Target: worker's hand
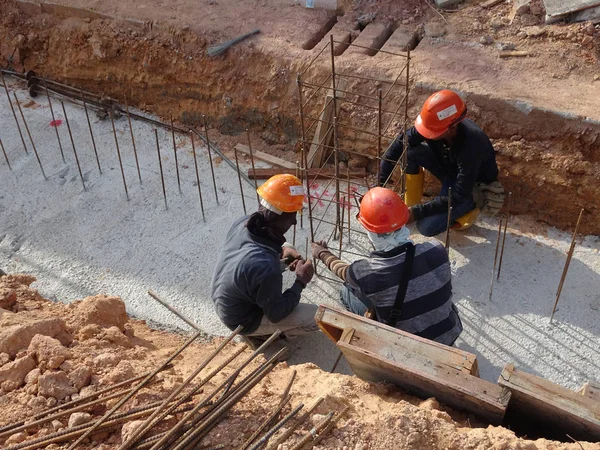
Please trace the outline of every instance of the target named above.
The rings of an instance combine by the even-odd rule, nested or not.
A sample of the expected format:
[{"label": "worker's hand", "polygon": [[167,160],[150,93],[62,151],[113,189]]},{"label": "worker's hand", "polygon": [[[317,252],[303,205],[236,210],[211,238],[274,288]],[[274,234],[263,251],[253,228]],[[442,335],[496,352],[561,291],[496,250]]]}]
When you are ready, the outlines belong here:
[{"label": "worker's hand", "polygon": [[290,266],[293,262],[293,260],[297,260],[302,259],[302,256],[297,252],[295,248],[284,246],[282,249],[281,258],[287,261],[291,261]]},{"label": "worker's hand", "polygon": [[314,274],[314,267],[311,260],[303,261],[305,260],[301,260],[296,263],[295,272],[297,276],[297,280],[303,283],[305,287],[311,280]]},{"label": "worker's hand", "polygon": [[407,224],[410,224],[414,222],[415,221],[414,216],[413,210],[411,206],[409,209],[409,215],[408,219]]},{"label": "worker's hand", "polygon": [[312,255],[315,260],[320,259],[319,256],[322,251],[327,251],[328,249],[326,241],[322,241],[313,242],[312,245]]}]

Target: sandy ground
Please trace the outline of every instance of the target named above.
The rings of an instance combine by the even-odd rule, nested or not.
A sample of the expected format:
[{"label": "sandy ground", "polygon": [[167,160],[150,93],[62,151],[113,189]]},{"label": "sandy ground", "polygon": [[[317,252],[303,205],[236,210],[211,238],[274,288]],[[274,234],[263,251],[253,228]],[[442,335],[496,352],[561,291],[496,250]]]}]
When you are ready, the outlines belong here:
[{"label": "sandy ground", "polygon": [[[34,156],[24,154],[4,92],[0,92],[2,138],[13,168],[11,172],[1,159],[0,174],[5,188],[0,195],[0,252],[3,269],[9,272],[30,272],[39,278],[35,285],[47,297],[68,302],[98,293],[122,296],[131,315],[169,327],[183,327],[180,321],[145,294],[152,288],[211,334],[227,333],[213,312],[209,289],[214,263],[230,223],[243,213],[236,173],[223,163],[216,166],[219,206],[215,201],[205,149],[198,151],[207,220],[203,223],[200,212],[189,139],[177,138],[183,194],[178,194],[170,133],[160,129],[159,133],[169,206],[165,211],[152,127],[134,121],[143,182],[138,182],[126,118],[116,122],[130,198],[129,203],[125,198],[110,122],[91,117],[104,174],[97,170],[82,109],[67,106],[88,190],[83,192],[65,125],[58,126],[68,163],[62,164],[46,101],[42,97],[30,104],[23,91],[17,91],[24,104],[24,111],[49,180],[44,181]],[[466,329],[456,345],[478,355],[482,378],[495,382],[505,363],[514,362],[518,367],[573,389],[596,377],[600,368],[599,276],[598,237],[587,237],[579,241],[564,288],[554,324],[548,322],[570,239],[569,234],[535,227],[532,221],[519,219],[510,224],[500,282],[495,285],[492,302],[488,298],[497,227],[496,220],[484,221],[465,234],[454,233],[451,256],[454,278],[454,296]],[[320,334],[296,341],[292,363],[313,362],[329,371],[337,354],[334,345]],[[336,304],[338,283],[315,279],[303,295],[304,302]],[[348,249],[365,251],[367,244],[356,232]],[[249,212],[256,206],[256,199],[248,184],[243,185]],[[304,229],[298,229],[296,241],[303,252],[308,226],[304,220]],[[317,233],[317,238],[328,237],[325,224]],[[316,214],[322,214],[325,204],[316,206]],[[339,370],[348,373],[348,367],[343,363]],[[334,192],[329,188],[324,200]],[[319,183],[320,195],[326,188]]]}]

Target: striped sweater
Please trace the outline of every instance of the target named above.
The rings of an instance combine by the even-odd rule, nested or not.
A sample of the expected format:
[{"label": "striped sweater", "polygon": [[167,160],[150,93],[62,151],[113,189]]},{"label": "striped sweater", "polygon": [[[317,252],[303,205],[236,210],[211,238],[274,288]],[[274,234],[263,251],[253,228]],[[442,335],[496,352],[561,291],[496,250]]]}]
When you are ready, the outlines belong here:
[{"label": "striped sweater", "polygon": [[[444,248],[439,242],[428,242],[415,245],[415,254],[412,272],[401,314],[395,328],[451,346],[463,329],[456,307],[451,300],[452,296],[451,275],[449,260]],[[359,260],[347,266],[329,252],[324,253],[321,258],[330,268],[336,267],[335,273],[340,275],[351,292],[367,306],[373,306],[378,321],[387,323],[395,302],[406,253],[406,244],[387,252],[372,252],[371,258]]]}]

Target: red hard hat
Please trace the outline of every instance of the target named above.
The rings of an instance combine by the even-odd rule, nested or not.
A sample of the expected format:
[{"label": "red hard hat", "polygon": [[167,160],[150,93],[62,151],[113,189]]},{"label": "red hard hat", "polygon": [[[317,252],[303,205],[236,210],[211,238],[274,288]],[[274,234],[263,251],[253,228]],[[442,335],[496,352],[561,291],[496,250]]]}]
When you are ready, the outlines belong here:
[{"label": "red hard hat", "polygon": [[391,190],[380,187],[376,187],[369,190],[364,196],[360,204],[360,209],[357,218],[360,223],[369,231],[380,234],[390,233],[399,229],[405,225],[409,217],[409,209],[398,194]]},{"label": "red hard hat", "polygon": [[447,132],[450,127],[458,123],[464,119],[467,112],[467,108],[464,102],[458,94],[450,90],[442,90],[430,96],[425,102],[420,113],[415,122],[415,126],[418,132],[427,139],[435,139]]}]

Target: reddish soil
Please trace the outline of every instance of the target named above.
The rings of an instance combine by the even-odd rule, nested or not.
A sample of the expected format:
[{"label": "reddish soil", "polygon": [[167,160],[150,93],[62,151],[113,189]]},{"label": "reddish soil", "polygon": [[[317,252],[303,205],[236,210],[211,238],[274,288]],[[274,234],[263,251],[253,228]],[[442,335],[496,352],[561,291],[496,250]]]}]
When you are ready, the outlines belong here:
[{"label": "reddish soil", "polygon": [[[226,149],[246,138],[240,134],[248,127],[253,131],[253,146],[293,161],[299,160],[300,135],[296,73],[303,71],[325,43],[321,42],[312,50],[302,49],[332,17],[333,12],[307,9],[291,0],[193,1],[165,2],[150,0],[141,4],[112,0],[60,0],[58,4],[83,8],[120,19],[71,17],[73,12],[56,10],[53,14],[23,13],[12,0],[2,0],[0,20],[0,64],[20,71],[34,69],[40,74],[132,104],[166,117],[172,112],[180,121],[198,127],[202,114],[208,115],[214,138]],[[416,32],[421,40],[412,55],[409,121],[415,116],[425,97],[438,88],[447,87],[462,91],[469,105],[470,116],[489,134],[497,148],[502,182],[513,194],[513,211],[562,228],[573,228],[580,208],[586,209],[581,231],[600,235],[600,207],[592,200],[600,196],[600,161],[597,150],[600,123],[598,87],[599,30],[589,23],[544,25],[540,0],[534,0],[528,12],[512,18],[510,3],[484,10],[476,1],[462,3],[455,11],[436,13],[427,1],[367,2],[347,0],[341,3],[336,26],[351,31],[354,38],[369,21]],[[404,58],[380,54],[373,56],[347,52],[337,59],[338,72],[394,80],[404,64]],[[340,121],[359,129],[377,131],[377,111],[347,102],[342,107]],[[372,155],[377,151],[374,137],[348,129],[340,130],[340,148]],[[228,50],[223,56],[206,57],[206,48],[258,27],[262,33]],[[330,60],[326,51],[303,76],[305,81],[323,82],[330,73]],[[380,84],[353,79],[346,89],[374,97]],[[395,111],[405,92],[401,82],[384,101],[384,109]],[[307,115],[315,117],[323,106],[321,92],[306,107]],[[499,59],[500,48],[529,52],[529,57]],[[401,120],[386,118],[391,124],[387,134],[392,136],[401,129]],[[365,167],[369,159],[349,155],[351,166]],[[362,97],[351,94],[346,100],[357,101]]]}]

